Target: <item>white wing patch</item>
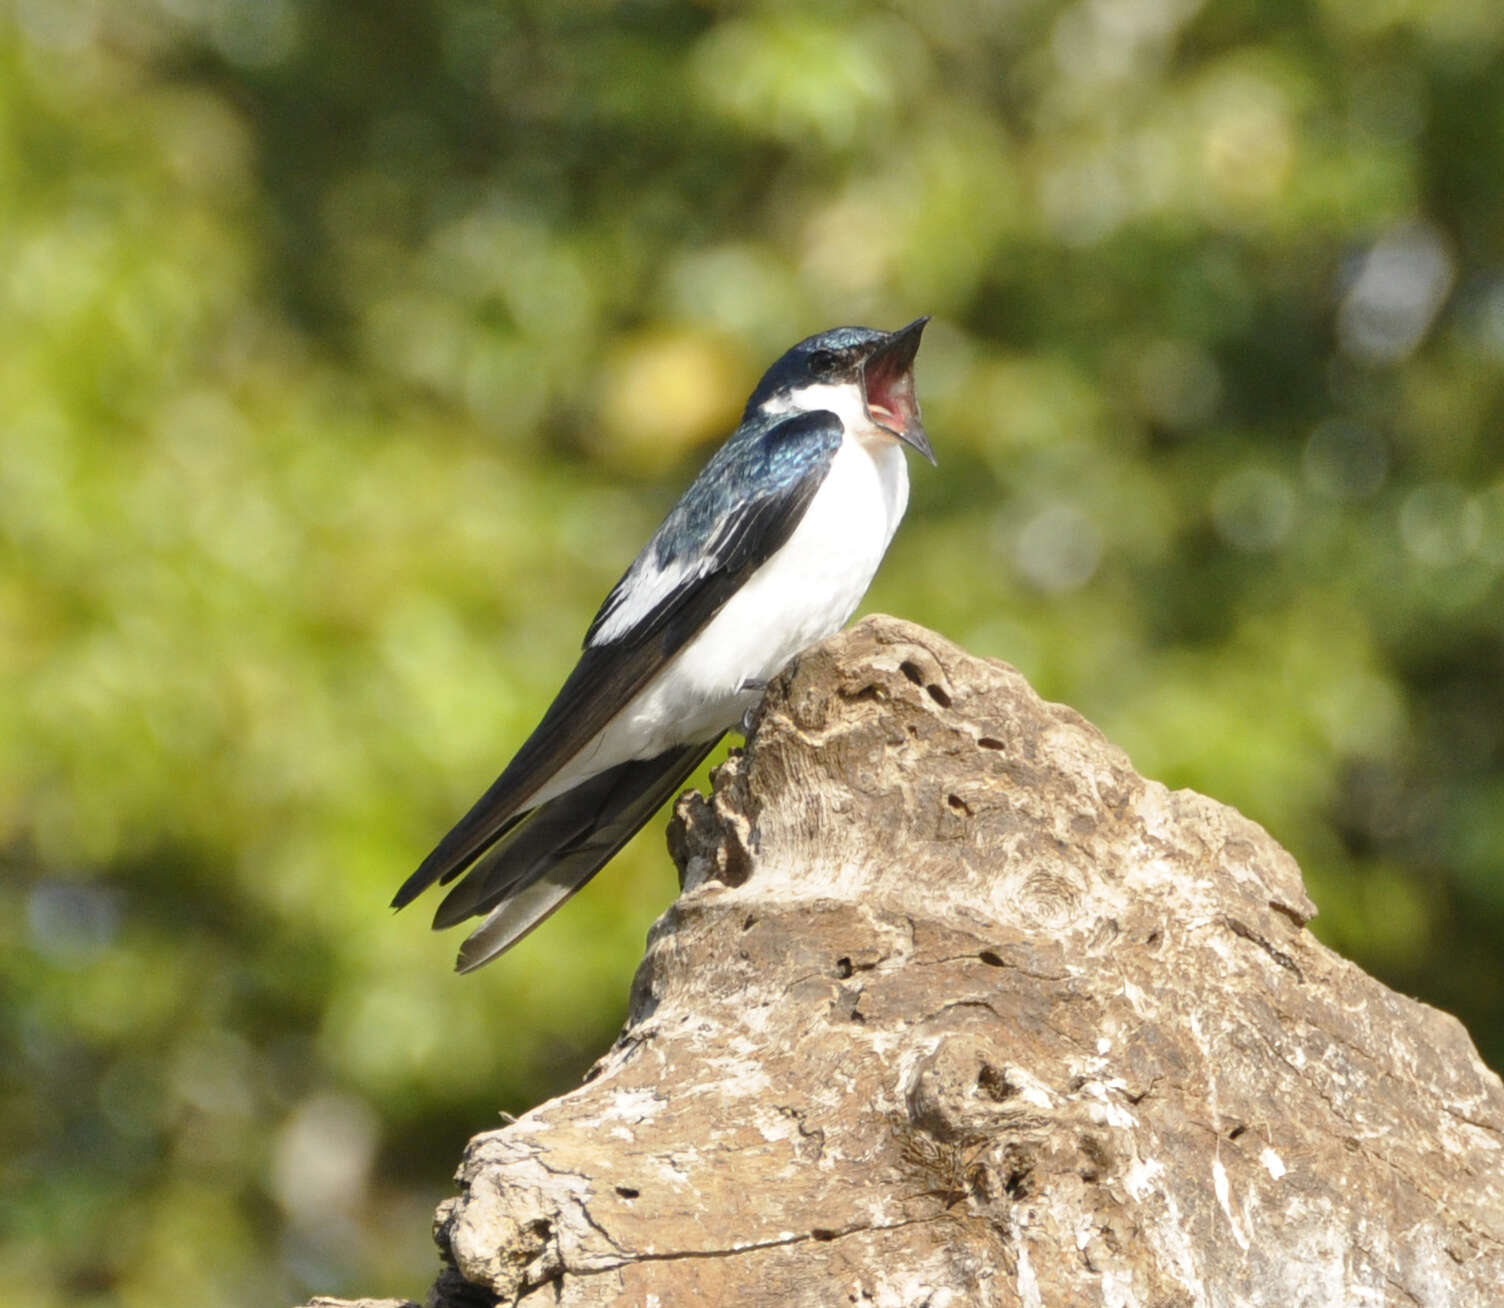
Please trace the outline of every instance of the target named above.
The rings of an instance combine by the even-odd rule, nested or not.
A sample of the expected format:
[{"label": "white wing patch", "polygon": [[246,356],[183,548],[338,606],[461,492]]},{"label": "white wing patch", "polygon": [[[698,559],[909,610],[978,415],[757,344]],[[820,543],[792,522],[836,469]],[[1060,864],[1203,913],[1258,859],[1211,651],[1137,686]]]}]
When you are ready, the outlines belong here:
[{"label": "white wing patch", "polygon": [[711,573],[720,563],[727,540],[733,535],[738,524],[735,515],[728,515],[719,522],[710,536],[692,555],[682,556],[662,565],[658,563],[654,543],[650,543],[608,599],[604,616],[589,643],[592,648],[609,644],[629,634],[662,603],[683,588],[693,585]]},{"label": "white wing patch", "polygon": [[[725,514],[716,524],[706,540],[666,563],[658,562],[656,542],[673,520],[671,516],[606,600],[588,645],[593,648],[614,643],[628,636],[661,605],[681,590],[694,586],[718,568],[736,535],[746,526],[747,504]],[[769,416],[831,412],[840,420],[847,434],[866,441],[879,436],[885,445],[892,443],[892,435],[875,426],[867,413],[859,383],[812,384],[762,405],[762,411]]]},{"label": "white wing patch", "polygon": [[660,604],[685,585],[703,575],[712,560],[701,554],[691,559],[680,558],[660,567],[653,550],[649,549],[632,567],[608,602],[609,606],[589,643],[593,647],[610,644],[631,632]]}]

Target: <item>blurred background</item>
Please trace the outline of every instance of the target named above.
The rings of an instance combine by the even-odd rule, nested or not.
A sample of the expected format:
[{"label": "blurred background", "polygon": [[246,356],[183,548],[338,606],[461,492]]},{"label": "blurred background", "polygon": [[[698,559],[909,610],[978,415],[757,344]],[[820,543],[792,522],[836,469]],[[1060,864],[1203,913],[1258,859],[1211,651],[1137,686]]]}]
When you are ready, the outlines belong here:
[{"label": "blurred background", "polygon": [[911,511],[868,602],[1018,665],[1045,695],[1076,705],[1153,776],[1236,804],[1296,853],[1321,912],[1314,931],[1389,984],[1459,1014],[1495,1067],[1504,1051],[1504,10],[1487,0],[920,0],[903,3],[507,3],[455,0],[0,0],[0,1300],[25,1305],[290,1304],[310,1291],[421,1294],[436,1267],[427,1226],[467,1136],[572,1084],[615,1035],[646,929],[676,891],[659,818],[578,901],[501,962],[465,979],[450,973],[457,938],[385,909],[394,887],[498,771],[561,681],[595,606],[737,414],[761,369],[802,335],[845,321],[890,327],[933,313],[917,373],[940,468],[914,465]]}]

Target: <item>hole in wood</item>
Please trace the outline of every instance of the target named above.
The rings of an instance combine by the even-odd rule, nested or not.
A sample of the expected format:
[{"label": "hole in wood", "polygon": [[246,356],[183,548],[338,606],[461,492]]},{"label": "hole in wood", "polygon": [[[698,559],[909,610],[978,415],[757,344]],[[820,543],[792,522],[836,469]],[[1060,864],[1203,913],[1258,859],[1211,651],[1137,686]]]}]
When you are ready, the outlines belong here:
[{"label": "hole in wood", "polygon": [[980,1069],[977,1080],[978,1089],[988,1098],[996,1102],[1002,1102],[1013,1096],[1018,1090],[1008,1079],[1005,1072],[984,1062]]}]

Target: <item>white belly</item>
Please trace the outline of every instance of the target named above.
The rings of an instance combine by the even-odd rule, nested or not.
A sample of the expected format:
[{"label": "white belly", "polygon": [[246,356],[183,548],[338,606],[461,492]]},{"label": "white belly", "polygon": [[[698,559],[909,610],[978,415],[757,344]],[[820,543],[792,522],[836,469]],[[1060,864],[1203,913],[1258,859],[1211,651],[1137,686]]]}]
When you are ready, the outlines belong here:
[{"label": "white belly", "polygon": [[889,437],[870,445],[848,436],[835,454],[829,471],[789,541],[753,574],[697,636],[676,655],[579,756],[533,798],[535,804],[571,788],[588,777],[630,759],[652,757],[676,745],[708,739],[733,726],[762,693],[748,684],[768,681],[799,651],[845,625],[865,594],[907,506],[907,470],[902,448]]}]

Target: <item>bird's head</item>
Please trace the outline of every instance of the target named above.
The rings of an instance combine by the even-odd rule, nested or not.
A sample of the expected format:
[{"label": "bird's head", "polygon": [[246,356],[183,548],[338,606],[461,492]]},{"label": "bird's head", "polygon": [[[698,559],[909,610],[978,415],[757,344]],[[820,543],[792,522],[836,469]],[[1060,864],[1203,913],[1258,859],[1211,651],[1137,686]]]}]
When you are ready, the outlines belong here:
[{"label": "bird's head", "polygon": [[838,327],[810,337],[788,350],[765,374],[748,403],[747,415],[809,412],[818,409],[831,409],[845,420],[862,419],[922,453],[932,464],[937,461],[922,422],[913,380],[913,364],[928,315],[896,331],[884,332],[862,327]]}]

